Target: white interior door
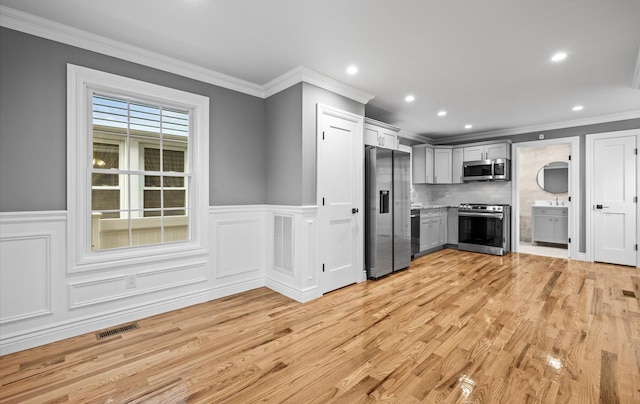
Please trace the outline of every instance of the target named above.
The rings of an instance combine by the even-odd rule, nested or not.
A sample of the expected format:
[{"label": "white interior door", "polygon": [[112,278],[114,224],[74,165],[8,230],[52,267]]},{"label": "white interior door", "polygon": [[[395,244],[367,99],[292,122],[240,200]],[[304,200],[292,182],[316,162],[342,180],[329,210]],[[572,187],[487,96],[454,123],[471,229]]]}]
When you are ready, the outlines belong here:
[{"label": "white interior door", "polygon": [[363,122],[362,117],[318,104],[318,229],[319,233],[318,249],[322,271],[320,284],[323,293],[360,281],[362,269],[363,246],[362,217],[364,213],[362,203],[363,181]]},{"label": "white interior door", "polygon": [[592,161],[593,171],[593,195],[592,204],[594,248],[594,261],[636,266],[636,233],[637,229],[636,204],[634,200],[636,196],[636,159],[637,135],[617,136],[613,134],[605,135],[593,135],[593,157]]}]

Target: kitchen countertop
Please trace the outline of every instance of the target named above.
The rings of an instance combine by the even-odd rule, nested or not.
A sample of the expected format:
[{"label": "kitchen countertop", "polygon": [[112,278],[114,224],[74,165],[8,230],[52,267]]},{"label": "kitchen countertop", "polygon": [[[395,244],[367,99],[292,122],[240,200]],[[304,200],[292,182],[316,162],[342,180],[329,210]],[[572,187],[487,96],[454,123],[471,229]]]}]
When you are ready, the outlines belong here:
[{"label": "kitchen countertop", "polygon": [[414,210],[417,209],[423,210],[430,209],[453,208],[458,208],[458,205],[430,205],[416,204],[412,204],[410,208]]}]

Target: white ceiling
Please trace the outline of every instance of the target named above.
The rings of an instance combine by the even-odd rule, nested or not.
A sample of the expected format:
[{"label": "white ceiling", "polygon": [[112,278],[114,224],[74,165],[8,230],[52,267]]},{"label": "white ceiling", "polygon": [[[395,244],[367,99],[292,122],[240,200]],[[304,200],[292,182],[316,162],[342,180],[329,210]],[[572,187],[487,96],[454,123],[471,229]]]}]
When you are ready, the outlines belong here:
[{"label": "white ceiling", "polygon": [[[640,32],[640,0],[481,0],[476,1],[394,0],[119,0],[99,1],[77,0],[0,0],[1,5],[168,56],[261,86],[301,65],[375,96],[367,106],[367,115],[409,131],[442,141],[451,136],[537,126],[572,121],[586,121],[609,116],[640,116],[639,66]],[[553,53],[562,50],[569,55],[562,63],[549,62]],[[349,64],[358,65],[359,73],[350,77],[345,71]],[[403,101],[407,94],[416,95],[413,104]],[[578,104],[585,106],[579,113],[571,110]],[[448,112],[445,118],[436,115],[442,108]],[[463,129],[468,122],[473,129]]]}]

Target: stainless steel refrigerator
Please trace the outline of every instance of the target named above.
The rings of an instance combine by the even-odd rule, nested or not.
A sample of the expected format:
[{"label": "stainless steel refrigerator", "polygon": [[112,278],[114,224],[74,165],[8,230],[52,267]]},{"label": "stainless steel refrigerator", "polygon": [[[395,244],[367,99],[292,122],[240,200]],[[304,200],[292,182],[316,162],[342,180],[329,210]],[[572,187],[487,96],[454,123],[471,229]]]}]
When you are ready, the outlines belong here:
[{"label": "stainless steel refrigerator", "polygon": [[365,207],[366,211],[365,228],[365,264],[368,277],[375,279],[395,271],[406,268],[410,265],[411,257],[410,193],[410,153],[369,146],[365,147]]}]

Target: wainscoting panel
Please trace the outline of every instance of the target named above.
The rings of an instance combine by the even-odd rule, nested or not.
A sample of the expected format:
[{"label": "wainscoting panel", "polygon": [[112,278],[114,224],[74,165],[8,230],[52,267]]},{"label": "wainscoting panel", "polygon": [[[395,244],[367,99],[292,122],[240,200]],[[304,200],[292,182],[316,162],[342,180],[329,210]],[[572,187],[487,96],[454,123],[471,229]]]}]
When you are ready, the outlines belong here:
[{"label": "wainscoting panel", "polygon": [[69,282],[71,308],[75,308],[117,300],[154,292],[181,287],[187,285],[206,281],[206,263],[177,267],[173,266],[158,270],[146,270],[127,275],[123,274],[101,278],[92,278],[88,280]]},{"label": "wainscoting panel", "polygon": [[315,221],[318,209],[314,206],[268,206],[267,211],[267,219],[268,227],[266,234],[269,244],[266,267],[266,286],[288,297],[300,302],[305,302],[321,296],[317,275],[319,268],[316,259],[316,232]]},{"label": "wainscoting panel", "polygon": [[0,298],[0,324],[50,314],[51,272],[51,234],[3,235],[0,239]]},{"label": "wainscoting panel", "polygon": [[265,208],[262,204],[255,206],[237,206],[215,207],[210,208],[211,224],[212,259],[214,279],[225,283],[235,281],[258,275],[264,278],[265,236]]}]

